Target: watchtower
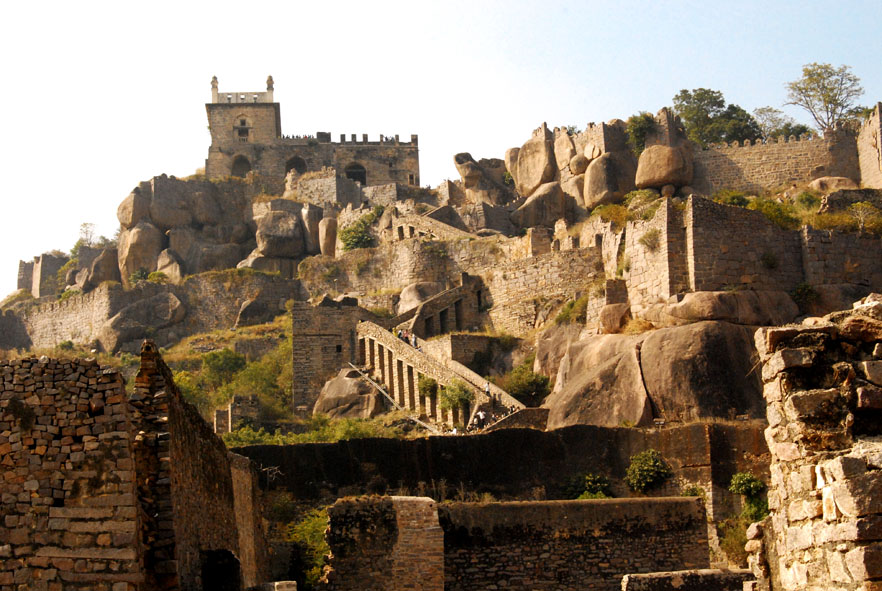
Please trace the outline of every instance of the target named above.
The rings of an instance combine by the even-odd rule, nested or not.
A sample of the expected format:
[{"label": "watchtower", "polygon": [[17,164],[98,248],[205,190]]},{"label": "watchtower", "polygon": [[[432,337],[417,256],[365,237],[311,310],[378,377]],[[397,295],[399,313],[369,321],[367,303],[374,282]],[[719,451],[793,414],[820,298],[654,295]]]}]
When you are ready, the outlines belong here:
[{"label": "watchtower", "polygon": [[273,100],[274,81],[271,75],[267,79],[267,88],[265,92],[219,92],[217,76],[211,80],[212,100],[206,105],[211,141],[208,158],[206,162],[206,175],[210,177],[229,176],[244,177],[250,170],[259,168],[255,146],[274,143],[281,135],[280,105]]}]

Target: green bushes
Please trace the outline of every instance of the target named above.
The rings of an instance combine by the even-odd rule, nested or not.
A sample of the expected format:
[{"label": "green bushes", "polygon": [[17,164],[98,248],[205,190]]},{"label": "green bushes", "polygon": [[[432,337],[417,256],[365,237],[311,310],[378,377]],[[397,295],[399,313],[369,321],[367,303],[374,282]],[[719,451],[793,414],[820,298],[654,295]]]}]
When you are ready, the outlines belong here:
[{"label": "green bushes", "polygon": [[130,274],[129,279],[129,283],[133,285],[142,280],[147,280],[149,276],[149,272],[144,268],[140,268],[134,272]]},{"label": "green bushes", "polygon": [[262,428],[255,429],[247,424],[221,436],[228,448],[255,445],[287,445],[303,443],[328,443],[352,439],[371,438],[401,438],[405,434],[396,428],[385,425],[382,418],[366,419],[332,419],[324,415],[315,415],[304,421],[305,432],[295,433],[269,432]]},{"label": "green bushes", "polygon": [[353,249],[370,247],[374,245],[374,240],[369,228],[377,221],[384,211],[384,206],[375,206],[371,212],[362,216],[357,220],[340,231],[339,236],[345,252]]},{"label": "green bushes", "polygon": [[585,295],[575,300],[568,301],[561,309],[555,319],[555,324],[576,323],[584,323],[586,320],[586,312],[589,296]]},{"label": "green bushes", "polygon": [[746,195],[743,191],[723,189],[716,192],[712,197],[713,201],[720,204],[739,207],[747,207],[749,201]]},{"label": "green bushes", "polygon": [[766,488],[765,484],[751,473],[740,472],[733,475],[730,482],[729,491],[735,494],[741,495],[744,499],[744,504],[741,517],[750,522],[760,521],[768,515],[768,503],[764,492]]},{"label": "green bushes", "polygon": [[799,283],[790,294],[795,303],[797,304],[801,312],[806,313],[810,307],[820,296],[813,286],[807,283]]},{"label": "green bushes", "polygon": [[599,205],[591,212],[591,216],[599,216],[605,222],[612,222],[620,229],[624,227],[627,222],[633,218],[631,213],[625,206],[614,204]]},{"label": "green bushes", "polygon": [[673,471],[663,458],[659,452],[652,448],[631,456],[631,461],[626,473],[625,481],[631,490],[642,493],[660,486],[673,475]]},{"label": "green bushes", "polygon": [[306,586],[310,588],[317,584],[322,575],[324,563],[324,557],[331,551],[325,539],[324,533],[328,524],[327,508],[312,509],[298,522],[290,524],[285,537],[287,542],[294,543],[298,548],[306,569]]},{"label": "green bushes", "polygon": [[799,228],[801,224],[800,220],[795,214],[794,208],[792,205],[779,202],[774,200],[757,197],[752,200],[748,203],[747,208],[758,211],[773,223],[786,230],[795,230]]},{"label": "green bushes", "polygon": [[471,388],[464,382],[455,378],[450,384],[441,390],[439,401],[439,407],[444,410],[451,410],[459,408],[465,408],[474,401],[475,395]]},{"label": "green bushes", "polygon": [[656,125],[655,119],[651,113],[642,111],[629,117],[626,123],[626,131],[628,135],[628,143],[635,155],[639,156],[645,148],[645,141],[647,136],[655,129]]},{"label": "green bushes", "polygon": [[436,396],[438,389],[438,383],[432,378],[421,374],[418,380],[418,389],[420,396],[427,399]]},{"label": "green bushes", "polygon": [[148,282],[160,284],[165,284],[169,282],[169,278],[164,272],[158,271],[153,272],[149,273],[146,279]]},{"label": "green bushes", "polygon": [[530,355],[522,363],[515,367],[506,375],[493,380],[497,385],[515,398],[529,407],[535,407],[540,405],[544,399],[550,392],[550,379],[546,376],[532,372],[535,355]]},{"label": "green bushes", "polygon": [[637,241],[651,252],[655,252],[658,248],[660,244],[660,230],[656,228],[652,228],[643,234]]}]

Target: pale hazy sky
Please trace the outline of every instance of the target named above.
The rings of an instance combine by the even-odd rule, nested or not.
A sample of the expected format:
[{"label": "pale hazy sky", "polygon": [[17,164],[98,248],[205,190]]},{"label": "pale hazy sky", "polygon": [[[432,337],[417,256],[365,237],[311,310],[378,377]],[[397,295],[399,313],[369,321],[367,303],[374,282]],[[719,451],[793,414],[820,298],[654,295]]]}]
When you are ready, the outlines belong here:
[{"label": "pale hazy sky", "polygon": [[[658,111],[682,88],[706,87],[722,91],[727,100],[751,111],[766,104],[780,108],[785,99],[784,84],[799,77],[802,65],[813,61],[850,65],[864,83],[864,105],[882,100],[881,0],[599,1],[338,1],[84,2],[5,2],[0,10],[3,22],[0,103],[3,112],[2,173],[0,177],[3,229],[0,235],[0,297],[14,290],[18,261],[54,248],[69,251],[83,222],[96,223],[99,233],[111,236],[117,230],[116,206],[138,182],[162,173],[186,176],[204,164],[209,141],[204,105],[210,98],[210,77],[217,75],[222,91],[264,90],[267,74],[273,74],[284,134],[331,133],[419,136],[422,184],[457,177],[451,156],[464,150],[476,157],[502,157],[506,148],[521,144],[543,120],[551,126],[624,118],[641,110]],[[784,109],[799,120],[810,123],[799,110]]]}]

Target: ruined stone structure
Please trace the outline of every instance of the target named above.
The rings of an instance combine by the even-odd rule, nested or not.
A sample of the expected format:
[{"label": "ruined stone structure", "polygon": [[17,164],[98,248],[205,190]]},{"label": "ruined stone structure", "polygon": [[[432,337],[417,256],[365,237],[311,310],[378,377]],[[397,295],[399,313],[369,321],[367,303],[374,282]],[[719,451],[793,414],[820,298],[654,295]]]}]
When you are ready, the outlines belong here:
[{"label": "ruined stone structure", "polygon": [[5,476],[0,482],[3,501],[0,528],[0,590],[22,589],[153,590],[161,589],[239,589],[266,581],[266,549],[259,512],[257,477],[246,458],[232,456],[194,409],[183,401],[152,341],[144,343],[133,395],[127,397],[120,374],[89,361],[66,361],[34,358],[0,364],[0,460]]},{"label": "ruined stone structure", "polygon": [[256,396],[234,396],[225,408],[218,409],[214,411],[214,419],[213,423],[214,432],[218,434],[227,433],[235,429],[244,422],[250,425],[256,425],[259,414],[259,402]]},{"label": "ruined stone structure", "polygon": [[871,115],[860,131],[858,138],[858,150],[861,181],[864,187],[882,189],[882,101],[875,106]]},{"label": "ruined stone structure", "polygon": [[790,590],[850,590],[878,588],[882,577],[882,450],[878,440],[882,399],[882,298],[875,294],[854,308],[801,326],[758,330],[756,335],[757,347],[762,356],[768,423],[766,437],[772,457],[769,497],[770,517],[748,530],[750,562],[761,589]]},{"label": "ruined stone structure", "polygon": [[437,505],[428,498],[407,497],[366,497],[340,500],[329,509],[330,523],[327,537],[331,550],[330,568],[320,587],[331,590],[389,591],[412,589],[427,591],[512,589],[522,590],[548,589],[574,591],[587,588],[617,590],[624,573],[707,567],[708,561],[705,515],[700,499],[627,499],[485,504],[457,503]]},{"label": "ruined stone structure", "polygon": [[206,105],[211,139],[205,170],[207,178],[242,177],[251,171],[271,178],[282,179],[291,169],[301,174],[331,166],[346,178],[360,182],[363,186],[385,184],[394,182],[419,186],[418,137],[412,134],[409,142],[401,142],[398,137],[382,137],[377,141],[368,141],[366,133],[359,140],[354,133],[349,140],[342,134],[339,142],[332,142],[329,133],[320,132],[314,137],[284,137],[281,132],[280,104],[273,101],[273,79],[268,77],[266,92],[221,92],[216,77],[212,81],[212,100]]}]

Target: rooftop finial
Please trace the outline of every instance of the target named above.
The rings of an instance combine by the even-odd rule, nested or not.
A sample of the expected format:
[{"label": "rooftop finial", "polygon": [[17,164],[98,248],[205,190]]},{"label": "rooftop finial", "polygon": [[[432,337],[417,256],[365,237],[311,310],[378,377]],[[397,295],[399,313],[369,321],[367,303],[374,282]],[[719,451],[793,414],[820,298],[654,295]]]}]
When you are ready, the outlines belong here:
[{"label": "rooftop finial", "polygon": [[212,89],[217,89],[218,87],[218,80],[216,76],[213,76],[211,80],[211,85]]},{"label": "rooftop finial", "polygon": [[270,91],[274,90],[274,82],[272,77],[270,74],[267,79],[267,90]]}]

